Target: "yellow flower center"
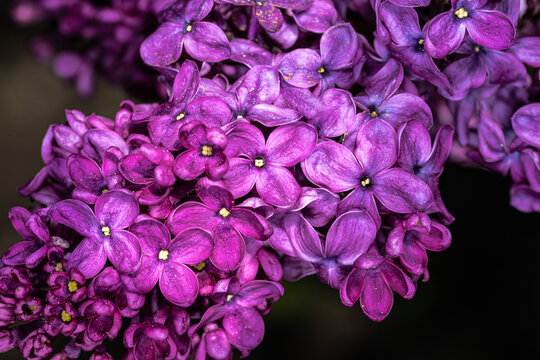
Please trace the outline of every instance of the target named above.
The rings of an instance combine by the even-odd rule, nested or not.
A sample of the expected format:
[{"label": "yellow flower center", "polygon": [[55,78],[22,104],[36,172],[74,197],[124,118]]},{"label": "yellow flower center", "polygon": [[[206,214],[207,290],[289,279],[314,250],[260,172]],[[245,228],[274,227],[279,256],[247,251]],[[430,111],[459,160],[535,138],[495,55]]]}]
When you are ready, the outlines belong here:
[{"label": "yellow flower center", "polygon": [[168,259],[169,253],[169,251],[167,250],[161,250],[158,255],[158,259],[163,261]]},{"label": "yellow flower center", "polygon": [[418,44],[423,45],[425,41],[424,39],[419,39],[418,42]]},{"label": "yellow flower center", "polygon": [[361,181],[361,185],[364,187],[366,187],[371,184],[371,182],[370,178],[366,178],[362,180]]},{"label": "yellow flower center", "polygon": [[61,264],[60,262],[56,264],[55,270],[58,271],[63,271],[63,267],[62,262]]},{"label": "yellow flower center", "polygon": [[176,120],[178,120],[178,121],[184,118],[185,116],[185,114],[183,113],[179,113],[181,114],[177,115]]},{"label": "yellow flower center", "polygon": [[373,118],[377,117],[378,115],[376,111],[371,111],[370,116]]},{"label": "yellow flower center", "polygon": [[480,50],[480,47],[477,45],[475,47],[474,45],[474,50],[477,54]]},{"label": "yellow flower center", "polygon": [[61,318],[63,322],[68,323],[72,321],[72,316],[69,314],[64,310],[63,310],[61,314]]},{"label": "yellow flower center", "polygon": [[225,208],[221,208],[219,211],[219,215],[223,217],[223,218],[227,218],[230,214],[230,212]]},{"label": "yellow flower center", "polygon": [[323,68],[322,66],[316,71],[321,74],[325,72],[324,66]]},{"label": "yellow flower center", "polygon": [[454,15],[460,19],[462,19],[468,17],[468,11],[461,7],[461,8],[455,11],[454,10]]},{"label": "yellow flower center", "polygon": [[192,31],[192,25],[188,25],[186,28],[187,33],[188,32]]},{"label": "yellow flower center", "polygon": [[110,236],[110,228],[107,226],[103,226],[101,229],[102,233],[106,236]]},{"label": "yellow flower center", "polygon": [[33,310],[37,309],[37,306],[31,306],[29,307],[30,311],[35,311]]},{"label": "yellow flower center", "polygon": [[254,163],[256,167],[262,168],[265,164],[265,163],[264,159],[262,159],[258,158],[257,160],[256,158]]},{"label": "yellow flower center", "polygon": [[201,155],[206,156],[208,157],[213,155],[213,150],[212,146],[207,145],[203,145],[201,148]]},{"label": "yellow flower center", "polygon": [[103,194],[109,191],[108,189],[104,189],[100,192]]},{"label": "yellow flower center", "polygon": [[231,294],[229,294],[228,296],[227,294],[226,301],[228,302],[235,296]]},{"label": "yellow flower center", "polygon": [[240,119],[243,118],[243,115],[240,114],[236,116],[236,119]]},{"label": "yellow flower center", "polygon": [[69,292],[72,293],[78,290],[78,285],[76,281],[69,281],[67,285],[68,289]]}]

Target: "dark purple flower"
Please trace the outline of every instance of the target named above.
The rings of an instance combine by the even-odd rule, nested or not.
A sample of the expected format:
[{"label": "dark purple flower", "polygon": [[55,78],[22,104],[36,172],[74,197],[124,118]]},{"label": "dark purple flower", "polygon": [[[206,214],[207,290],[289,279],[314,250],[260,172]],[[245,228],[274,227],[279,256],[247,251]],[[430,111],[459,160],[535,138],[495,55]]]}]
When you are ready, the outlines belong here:
[{"label": "dark purple flower", "polygon": [[52,219],[72,229],[85,237],[71,254],[68,260],[68,270],[76,266],[86,278],[91,278],[100,272],[108,258],[119,271],[129,273],[136,271],[140,263],[141,252],[138,238],[130,232],[123,229],[128,227],[139,213],[139,206],[134,195],[124,190],[112,190],[103,194],[96,200],[95,213],[84,203],[76,200],[64,200],[53,205],[48,213]]},{"label": "dark purple flower", "polygon": [[200,21],[206,17],[213,7],[213,0],[186,0],[171,2],[161,13],[162,23],[159,28],[142,43],[140,50],[143,61],[150,66],[164,66],[176,62],[180,57],[184,45],[188,54],[197,60],[209,62],[218,62],[227,59],[230,55],[230,48],[228,40],[223,31],[216,24]]},{"label": "dark purple flower", "polygon": [[217,285],[213,295],[218,304],[211,307],[206,311],[198,324],[192,326],[189,331],[190,336],[204,326],[223,318],[222,323],[229,342],[241,351],[249,351],[259,345],[262,340],[264,333],[264,324],[260,313],[254,308],[268,300],[275,300],[283,294],[283,289],[281,285],[274,282],[259,280],[251,281],[241,286],[235,278],[223,280]]},{"label": "dark purple flower", "polygon": [[512,118],[512,126],[518,137],[524,142],[529,145],[540,149],[540,103],[534,103],[522,107],[516,111]]},{"label": "dark purple flower", "polygon": [[224,153],[228,143],[226,134],[220,127],[207,127],[199,121],[191,121],[183,126],[180,130],[180,142],[187,150],[181,153],[175,160],[173,169],[175,174],[182,180],[193,180],[205,173],[210,179],[217,180],[221,178],[227,171],[229,167],[228,159]]},{"label": "dark purple flower", "polygon": [[302,30],[317,33],[323,33],[332,26],[338,24],[339,16],[331,0],[314,0],[308,8],[306,9],[295,10],[293,13],[294,19],[297,24]]},{"label": "dark purple flower", "polygon": [[76,187],[73,192],[72,197],[90,204],[94,204],[98,196],[105,191],[124,187],[124,179],[120,173],[118,167],[118,163],[123,156],[122,152],[118,148],[112,147],[105,152],[101,167],[93,160],[82,155],[76,154],[71,155],[67,160],[67,169],[71,180]]},{"label": "dark purple flower", "polygon": [[43,329],[39,328],[28,335],[22,340],[18,344],[19,349],[25,359],[44,359],[48,357],[53,351],[52,343],[50,339]]},{"label": "dark purple flower", "polygon": [[76,268],[71,268],[68,273],[61,271],[55,271],[47,278],[47,285],[50,287],[47,293],[47,301],[53,305],[60,305],[69,301],[77,303],[86,299],[88,290],[85,284],[86,280],[82,273]]},{"label": "dark purple flower", "polygon": [[125,359],[134,360],[150,360],[165,359],[167,360],[174,359],[176,355],[176,345],[169,335],[168,328],[162,324],[151,322],[141,322],[133,324],[127,328],[124,334],[124,344],[128,350]]},{"label": "dark purple flower", "polygon": [[236,157],[231,159],[228,173],[224,176],[223,181],[235,198],[246,195],[255,186],[260,197],[269,204],[280,207],[288,207],[295,204],[302,190],[292,175],[286,168],[297,164],[311,154],[317,142],[317,134],[313,126],[303,123],[296,123],[279,127],[271,133],[266,141],[261,131],[252,125],[246,124],[241,124],[234,128],[228,135],[230,144],[227,150],[229,157],[241,155],[246,157]]},{"label": "dark purple flower", "polygon": [[60,334],[68,337],[76,331],[78,324],[77,318],[78,314],[76,310],[71,303],[66,303],[64,306],[58,306],[48,305],[45,307],[44,314],[46,318],[46,322],[43,328],[47,334],[54,337]]},{"label": "dark purple flower", "polygon": [[89,300],[81,304],[78,310],[80,319],[86,320],[84,330],[82,334],[82,342],[81,346],[83,350],[88,351],[95,349],[98,346],[107,338],[112,339],[116,338],[122,326],[122,318],[115,304],[111,301],[107,299],[101,299],[97,300]]},{"label": "dark purple flower", "polygon": [[433,200],[433,195],[428,185],[414,175],[400,168],[392,168],[397,159],[398,149],[397,135],[392,126],[379,119],[374,119],[365,123],[358,132],[357,145],[354,154],[344,146],[332,141],[319,143],[312,154],[301,165],[307,178],[313,183],[324,187],[336,193],[354,189],[338,206],[338,215],[353,209],[365,209],[380,225],[380,217],[375,201],[375,197],[388,210],[399,213],[406,213],[423,210],[429,207]]},{"label": "dark purple flower", "polygon": [[337,289],[342,285],[350,267],[359,256],[366,252],[373,243],[377,232],[376,225],[370,216],[364,211],[350,211],[338,217],[329,229],[323,248],[317,232],[298,215],[293,213],[286,217],[284,225],[294,250],[299,258],[313,264],[320,280]]},{"label": "dark purple flower", "polygon": [[428,215],[423,213],[417,213],[402,221],[396,222],[395,226],[388,235],[386,246],[386,252],[393,257],[398,257],[402,266],[410,273],[416,275],[421,275],[426,272],[428,260],[426,250],[437,251],[441,251],[446,249],[450,246],[451,240],[451,235],[448,229],[443,225],[435,221],[431,221]]},{"label": "dark purple flower", "polygon": [[188,307],[195,301],[199,291],[198,281],[194,272],[187,265],[195,266],[209,257],[214,245],[211,235],[207,232],[200,229],[190,229],[180,232],[172,241],[169,231],[164,225],[157,221],[149,219],[145,219],[135,223],[130,227],[130,231],[140,238],[142,250],[142,264],[137,273],[133,274],[133,284],[140,292],[147,293],[159,282],[159,288],[167,300],[179,306]]},{"label": "dark purple flower", "polygon": [[140,205],[156,205],[164,201],[169,194],[171,188],[177,180],[172,170],[174,157],[167,149],[145,142],[138,147],[137,152],[133,152],[122,159],[119,168],[125,179],[135,184],[146,186],[136,194]]},{"label": "dark purple flower", "polygon": [[212,235],[214,247],[210,259],[217,268],[224,271],[231,271],[237,268],[245,253],[246,246],[242,234],[258,240],[265,240],[271,235],[272,229],[265,218],[245,208],[235,207],[233,195],[227,190],[218,186],[203,184],[197,185],[197,193],[204,204],[196,202],[187,202],[179,206],[170,216],[167,223],[173,234],[178,234],[190,228],[201,228],[212,231]]},{"label": "dark purple flower", "polygon": [[516,30],[510,19],[504,13],[494,10],[488,10],[483,7],[488,0],[451,0],[451,10],[438,15],[426,24],[427,30],[425,45],[426,51],[432,56],[436,58],[442,58],[457,50],[465,38],[467,33],[476,43],[487,48],[495,50],[501,50],[506,49],[513,45],[516,35]]},{"label": "dark purple flower", "polygon": [[32,214],[27,210],[21,207],[13,207],[10,211],[8,215],[13,226],[25,240],[18,242],[5,251],[2,257],[2,262],[6,265],[14,266],[17,265],[24,265],[29,268],[34,268],[45,258],[48,249],[53,240],[47,226],[39,215]]},{"label": "dark purple flower", "polygon": [[368,317],[375,321],[382,321],[389,313],[393,305],[393,290],[408,300],[413,297],[416,289],[414,284],[410,278],[398,267],[381,256],[376,254],[366,253],[359,258],[355,263],[355,268],[345,280],[340,290],[340,294],[343,304],[349,306],[353,306],[355,302],[359,300],[361,308]]}]

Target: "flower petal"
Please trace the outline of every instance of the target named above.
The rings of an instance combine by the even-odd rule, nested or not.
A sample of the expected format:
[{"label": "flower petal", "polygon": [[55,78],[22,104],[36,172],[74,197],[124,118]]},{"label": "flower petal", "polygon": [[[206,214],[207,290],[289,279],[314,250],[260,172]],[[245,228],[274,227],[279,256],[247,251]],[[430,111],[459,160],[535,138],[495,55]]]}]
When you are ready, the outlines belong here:
[{"label": "flower petal", "polygon": [[495,50],[503,50],[512,46],[515,41],[516,35],[516,30],[508,16],[498,11],[488,10],[476,10],[470,20],[465,23],[469,34],[474,41],[480,45]]},{"label": "flower petal", "polygon": [[249,159],[235,158],[229,162],[229,170],[223,178],[223,182],[236,199],[249,193],[255,184],[261,172],[257,171],[254,167],[253,160]]},{"label": "flower petal", "polygon": [[192,30],[184,35],[184,41],[186,52],[194,58],[200,61],[205,61],[210,63],[223,61],[229,58],[231,53],[229,42],[225,34],[221,28],[215,24],[207,22],[197,21],[192,24]]},{"label": "flower petal", "polygon": [[283,23],[283,17],[280,10],[273,5],[270,1],[266,2],[255,2],[255,11],[254,13],[259,24],[269,32],[276,32],[282,27]]},{"label": "flower petal", "polygon": [[268,66],[256,66],[248,71],[236,91],[236,93],[239,103],[246,108],[253,105],[263,103],[271,103],[275,101],[279,95],[279,77],[277,72],[274,67]]},{"label": "flower petal", "polygon": [[323,250],[319,236],[315,229],[309,224],[306,221],[301,215],[295,212],[289,212],[285,215],[284,222],[284,228],[286,231],[292,245],[298,257],[306,261],[317,263],[323,259]]},{"label": "flower petal", "polygon": [[96,162],[81,155],[76,154],[72,154],[67,161],[68,172],[71,179],[75,186],[93,192],[99,192],[103,187],[105,181],[101,170],[99,166]]},{"label": "flower petal", "polygon": [[183,30],[180,24],[173,22],[166,22],[159,26],[157,30],[144,40],[140,48],[140,53],[141,57],[146,64],[152,66],[165,66],[173,63],[179,59],[181,54],[184,40]]},{"label": "flower petal", "polygon": [[325,69],[332,70],[339,70],[351,66],[356,57],[358,48],[358,37],[352,26],[348,23],[344,23],[330,27],[321,37],[320,42],[320,52],[322,60],[323,60]]},{"label": "flower petal", "polygon": [[428,185],[414,175],[409,173],[402,169],[397,168],[393,168],[380,173],[373,179],[373,192],[375,196],[385,207],[394,212],[401,213],[408,213],[427,209],[431,204],[433,200],[433,195]]},{"label": "flower petal", "polygon": [[109,259],[115,268],[121,273],[133,273],[139,269],[141,257],[141,247],[138,239],[135,235],[128,231],[122,230],[113,230],[110,236],[104,242],[104,249]]},{"label": "flower petal", "polygon": [[367,271],[364,282],[364,286],[360,296],[360,305],[365,314],[371,319],[375,321],[382,321],[389,313],[393,305],[393,293],[389,286],[387,285],[379,271]]},{"label": "flower petal", "polygon": [[327,235],[325,247],[325,257],[331,258],[336,257],[339,264],[346,265],[352,265],[357,258],[364,253],[374,242],[377,231],[376,225],[370,215],[364,211],[350,211],[337,218],[330,228]]},{"label": "flower petal", "polygon": [[196,265],[202,261],[206,260],[210,255],[213,249],[213,241],[210,233],[200,229],[188,229],[178,234],[173,240],[169,248],[169,259],[174,262],[181,264]]},{"label": "flower petal", "polygon": [[266,219],[259,215],[247,209],[236,208],[231,211],[229,218],[228,218],[232,226],[245,236],[259,240],[265,240],[272,234],[272,229]]},{"label": "flower petal", "polygon": [[228,224],[226,223],[222,223],[215,226],[212,232],[214,243],[214,249],[210,258],[213,264],[220,270],[228,272],[235,270],[239,265],[244,256],[246,248],[244,240],[238,231]]},{"label": "flower petal", "polygon": [[301,122],[293,124],[281,126],[276,129],[269,135],[266,146],[268,163],[273,163],[288,167],[295,165],[309,156],[313,151],[317,142],[317,132],[314,127],[305,123]]},{"label": "flower petal", "polygon": [[308,88],[313,86],[320,82],[323,76],[318,71],[322,65],[322,60],[318,53],[310,49],[297,49],[285,55],[282,59],[279,65],[279,71],[285,79],[285,81],[294,86],[302,88]]},{"label": "flower petal", "polygon": [[335,193],[341,192],[355,188],[358,184],[359,178],[362,173],[362,168],[350,150],[342,145],[332,141],[328,141],[317,144],[313,152],[307,159],[302,162],[302,168],[307,178],[313,183],[326,188]]},{"label": "flower petal", "polygon": [[266,203],[279,207],[291,207],[297,200],[301,193],[301,189],[293,175],[286,169],[280,166],[276,166],[268,164],[259,173],[259,177],[256,183],[256,188],[259,195]]},{"label": "flower petal", "polygon": [[96,218],[101,226],[108,226],[112,229],[123,229],[128,227],[133,221],[139,213],[139,205],[136,198],[133,194],[123,190],[111,190],[100,196],[96,201],[95,208]]},{"label": "flower petal", "polygon": [[233,345],[242,349],[254,349],[261,343],[264,335],[264,323],[262,318],[258,311],[253,308],[238,307],[235,311],[226,314],[223,320],[223,327],[227,333],[229,340]]},{"label": "flower petal", "polygon": [[374,119],[364,124],[360,129],[357,136],[355,155],[369,176],[373,176],[381,171],[389,168],[397,161],[398,145],[397,134],[393,127],[384,121],[378,119]]},{"label": "flower petal", "polygon": [[411,172],[414,172],[416,166],[423,165],[428,159],[431,149],[431,138],[425,126],[418,120],[412,120],[402,125],[399,130],[399,155],[398,162],[401,167]]},{"label": "flower petal", "polygon": [[167,221],[167,225],[173,235],[176,235],[187,229],[194,228],[200,228],[206,230],[211,230],[219,220],[215,211],[201,203],[190,201],[184,203],[179,206],[172,212]]},{"label": "flower petal", "polygon": [[313,125],[317,128],[320,137],[328,137],[330,138],[342,135],[352,126],[356,119],[356,107],[352,98],[349,92],[339,89],[330,89],[325,91],[320,98],[322,101],[322,109],[309,119],[309,123]]},{"label": "flower petal", "polygon": [[143,219],[138,221],[130,226],[129,231],[138,238],[143,252],[152,255],[156,254],[161,250],[167,247],[171,239],[170,233],[166,226],[160,222],[153,219]]},{"label": "flower petal", "polygon": [[426,25],[427,30],[425,42],[425,48],[428,54],[436,58],[443,58],[449,54],[455,52],[465,38],[466,30],[465,21],[460,21],[450,12],[444,12],[431,19]]},{"label": "flower petal", "polygon": [[90,279],[99,273],[105,265],[107,258],[102,241],[94,238],[84,238],[81,242],[72,252],[67,261],[67,269],[77,268],[84,276],[85,278]]},{"label": "flower petal", "polygon": [[537,148],[540,148],[540,104],[536,103],[532,104],[526,105],[516,111],[512,117],[512,127],[521,140],[528,144]]},{"label": "flower petal", "polygon": [[275,105],[269,104],[256,104],[248,109],[247,114],[249,118],[262,124],[267,127],[274,127],[291,123],[298,121],[302,116],[300,113],[292,109],[280,107]]},{"label": "flower petal", "polygon": [[100,232],[99,226],[95,216],[89,206],[78,200],[63,200],[53,205],[48,212],[51,219],[72,229],[78,233],[86,237],[90,237],[98,235]]},{"label": "flower petal", "polygon": [[191,269],[184,265],[173,262],[168,262],[164,267],[159,282],[159,287],[162,293],[168,301],[181,307],[187,307],[193,304],[199,292],[199,287],[197,278]]}]

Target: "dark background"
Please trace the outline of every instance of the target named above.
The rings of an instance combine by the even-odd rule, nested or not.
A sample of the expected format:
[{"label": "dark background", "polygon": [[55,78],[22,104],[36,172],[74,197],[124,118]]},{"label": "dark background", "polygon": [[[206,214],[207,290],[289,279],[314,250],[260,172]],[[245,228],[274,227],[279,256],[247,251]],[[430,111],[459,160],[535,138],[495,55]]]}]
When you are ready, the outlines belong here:
[{"label": "dark background", "polygon": [[[285,283],[286,295],[274,305],[272,313],[265,318],[266,334],[263,343],[252,354],[252,359],[472,359],[538,358],[539,299],[537,294],[539,286],[538,254],[540,247],[540,214],[521,214],[510,207],[508,192],[510,181],[494,173],[448,164],[441,178],[441,191],[449,210],[457,219],[451,227],[453,242],[451,248],[441,253],[430,253],[430,282],[420,284],[415,298],[409,301],[397,298],[392,312],[383,323],[374,323],[365,316],[357,304],[353,309],[342,306],[337,291],[324,286],[313,277],[294,283]],[[64,108],[76,108],[88,114],[92,112],[113,118],[121,100],[128,97],[121,91],[100,83],[94,98],[86,102],[76,95],[74,89],[55,77],[46,66],[38,65],[29,54],[26,44],[29,32],[12,25],[6,9],[9,1],[0,1],[0,161],[1,167],[0,252],[21,239],[6,217],[10,208],[17,205],[28,206],[30,201],[19,196],[15,187],[22,185],[41,168],[40,148],[41,140],[50,124],[64,122]],[[22,359],[18,351],[0,355],[0,359]]]}]

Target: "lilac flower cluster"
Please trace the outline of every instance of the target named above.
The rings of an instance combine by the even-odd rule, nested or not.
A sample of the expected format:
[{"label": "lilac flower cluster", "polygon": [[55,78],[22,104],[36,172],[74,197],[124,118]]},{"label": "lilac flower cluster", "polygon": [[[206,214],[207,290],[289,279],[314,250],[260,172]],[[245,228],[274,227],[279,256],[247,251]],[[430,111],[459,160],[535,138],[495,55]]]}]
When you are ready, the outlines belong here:
[{"label": "lilac flower cluster", "polygon": [[154,72],[143,64],[139,56],[139,47],[144,39],[157,25],[157,15],[161,9],[169,0],[107,0],[103,1],[79,0],[14,0],[11,12],[13,20],[21,26],[39,25],[41,30],[30,41],[31,50],[40,62],[50,63],[53,71],[57,76],[73,84],[80,96],[89,97],[94,91],[96,78],[99,73],[110,82],[121,86],[139,96],[153,96],[159,88]]},{"label": "lilac flower cluster", "polygon": [[[235,348],[245,357],[263,340],[263,317],[283,294],[282,279],[293,281],[313,274],[338,292],[344,306],[359,304],[370,320],[381,321],[390,313],[395,292],[407,300],[413,297],[420,282],[429,279],[427,251],[442,251],[450,245],[451,235],[447,227],[453,220],[439,193],[438,181],[452,146],[454,130],[444,112],[457,114],[458,137],[472,159],[505,172],[510,170],[517,184],[513,204],[524,210],[538,210],[540,109],[518,89],[531,83],[522,62],[530,65],[537,56],[533,38],[515,38],[518,13],[515,1],[455,1],[441,14],[430,14],[436,8],[421,0],[356,1],[304,0],[182,0],[159,2],[158,24],[140,44],[141,60],[160,73],[169,100],[150,104],[122,103],[114,119],[67,110],[65,124],[50,126],[42,144],[43,169],[19,191],[39,203],[30,209],[13,208],[9,217],[23,239],[5,252],[0,270],[0,352],[17,346],[26,358],[41,359],[53,354],[52,339],[61,334],[66,344],[52,359],[76,359],[83,352],[91,352],[91,359],[111,359],[109,345],[123,341],[126,359],[231,359]],[[362,14],[375,29],[372,43],[347,21],[348,10]],[[421,30],[419,14],[428,20]]]},{"label": "lilac flower cluster", "polygon": [[[520,1],[508,0],[489,1],[481,0],[452,0],[448,10],[441,13],[435,4],[414,10],[413,6],[426,6],[411,2],[407,6],[393,1],[382,2],[375,7],[378,17],[376,36],[384,49],[379,53],[399,60],[412,76],[412,80],[419,85],[419,81],[431,83],[424,91],[431,100],[433,112],[440,123],[450,122],[457,128],[457,140],[452,150],[454,160],[468,164],[476,164],[504,175],[510,174],[514,184],[510,191],[512,206],[523,212],[540,212],[540,164],[539,160],[540,118],[540,100],[537,89],[540,78],[540,33],[533,23],[538,10],[535,6],[528,7]],[[428,20],[421,29],[418,21],[423,18]],[[516,31],[520,25],[527,25],[521,32]]]}]

